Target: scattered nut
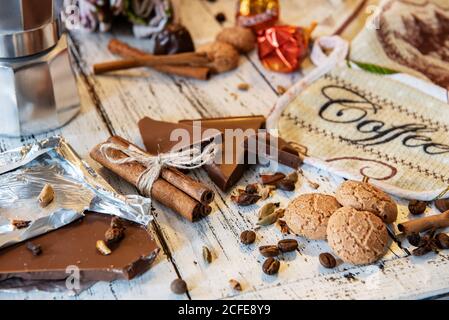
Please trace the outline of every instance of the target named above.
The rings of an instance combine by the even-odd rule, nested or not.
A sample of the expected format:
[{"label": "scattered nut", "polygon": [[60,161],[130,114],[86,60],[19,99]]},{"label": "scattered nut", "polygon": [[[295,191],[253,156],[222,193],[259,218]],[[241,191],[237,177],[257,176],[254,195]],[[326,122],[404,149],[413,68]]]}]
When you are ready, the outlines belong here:
[{"label": "scattered nut", "polygon": [[248,91],[250,87],[250,85],[246,83],[241,83],[238,85],[238,89],[241,91]]},{"label": "scattered nut", "polygon": [[117,228],[110,227],[105,233],[105,241],[108,245],[120,242],[124,237],[124,229],[115,227]]},{"label": "scattered nut", "polygon": [[242,287],[240,283],[237,281],[233,279],[231,279],[230,281],[229,279],[229,283],[231,287],[231,288],[237,291],[242,291]]},{"label": "scattered nut", "polygon": [[284,95],[282,94],[286,93],[287,89],[283,86],[279,85],[277,87],[277,91],[280,95]]},{"label": "scattered nut", "polygon": [[41,246],[39,245],[34,244],[34,243],[30,241],[26,243],[26,248],[31,251],[31,253],[35,256],[37,256],[41,254],[42,252]]},{"label": "scattered nut", "polygon": [[112,252],[103,240],[98,240],[96,243],[96,247],[99,252],[103,255],[106,256],[111,254]]},{"label": "scattered nut", "polygon": [[181,279],[176,279],[171,283],[170,287],[173,293],[181,295],[186,293],[188,288],[187,289],[187,285],[185,281]]},{"label": "scattered nut", "polygon": [[247,53],[255,49],[257,39],[252,30],[242,27],[235,26],[237,27],[231,27],[225,28],[218,34],[216,40],[227,43],[235,47],[239,52],[243,53]]},{"label": "scattered nut", "polygon": [[204,261],[208,263],[209,265],[212,261],[212,256],[211,252],[208,247],[204,246],[203,245],[202,253]]},{"label": "scattered nut", "polygon": [[111,220],[111,221],[110,225],[112,229],[113,228],[125,229],[125,227],[122,219],[118,217],[114,216]]},{"label": "scattered nut", "polygon": [[54,199],[55,194],[54,191],[53,187],[49,184],[46,184],[39,195],[39,200],[40,206],[44,208],[48,206]]},{"label": "scattered nut", "polygon": [[14,220],[13,219],[12,224],[16,229],[21,229],[28,228],[31,223],[31,221],[19,220]]}]

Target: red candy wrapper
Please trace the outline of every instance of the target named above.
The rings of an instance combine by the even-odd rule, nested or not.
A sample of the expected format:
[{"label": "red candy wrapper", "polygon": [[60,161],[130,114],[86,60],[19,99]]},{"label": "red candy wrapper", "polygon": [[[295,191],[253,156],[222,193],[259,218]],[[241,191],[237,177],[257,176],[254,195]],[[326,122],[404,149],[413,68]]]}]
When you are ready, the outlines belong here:
[{"label": "red candy wrapper", "polygon": [[238,3],[238,7],[236,20],[238,25],[244,27],[251,28],[256,32],[272,26],[279,20],[279,0],[240,0]]},{"label": "red candy wrapper", "polygon": [[258,41],[259,57],[262,63],[267,69],[278,72],[288,73],[299,69],[300,66],[303,61],[309,54],[309,46],[310,36],[316,25],[317,24],[312,24],[312,26],[308,28],[297,27],[293,26],[276,26],[268,28],[258,33]]}]

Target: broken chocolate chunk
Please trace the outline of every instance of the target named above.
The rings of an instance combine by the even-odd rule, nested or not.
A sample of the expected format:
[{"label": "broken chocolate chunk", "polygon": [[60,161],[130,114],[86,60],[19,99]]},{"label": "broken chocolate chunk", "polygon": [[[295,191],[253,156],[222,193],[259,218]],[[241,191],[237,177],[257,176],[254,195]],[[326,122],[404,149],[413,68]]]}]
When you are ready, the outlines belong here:
[{"label": "broken chocolate chunk", "polygon": [[0,281],[12,278],[20,278],[30,280],[65,280],[69,275],[66,271],[67,266],[76,266],[79,270],[83,281],[111,281],[119,279],[131,279],[147,271],[158,254],[159,249],[145,227],[126,221],[124,223],[127,235],[111,255],[105,256],[99,254],[95,247],[96,241],[103,238],[106,230],[111,226],[111,216],[102,214],[86,213],[84,217],[60,229],[44,234],[33,239],[33,243],[39,244],[46,252],[36,257],[31,256],[26,242],[0,249]]}]

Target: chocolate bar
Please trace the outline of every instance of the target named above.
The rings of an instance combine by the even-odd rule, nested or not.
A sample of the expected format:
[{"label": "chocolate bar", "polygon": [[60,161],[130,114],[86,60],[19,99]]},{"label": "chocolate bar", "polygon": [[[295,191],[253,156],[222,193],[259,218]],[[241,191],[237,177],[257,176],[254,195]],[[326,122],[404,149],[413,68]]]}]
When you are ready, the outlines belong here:
[{"label": "chocolate bar", "polygon": [[[236,184],[243,174],[247,165],[245,159],[246,153],[243,146],[241,147],[244,151],[240,152],[237,139],[234,136],[233,148],[227,151],[225,147],[222,148],[222,163],[220,164],[215,163],[204,166],[210,177],[221,190],[226,191],[231,187]],[[178,123],[186,125],[201,124],[202,129],[207,128],[216,129],[223,133],[223,146],[226,146],[226,134],[224,134],[226,129],[235,130],[252,130],[254,135],[259,129],[263,129],[265,125],[265,117],[260,115],[257,116],[230,117],[222,118],[215,118],[191,120],[183,120]],[[232,155],[232,163],[226,163],[226,155]]]},{"label": "chocolate bar", "polygon": [[[148,153],[155,155],[172,151],[176,151],[194,145],[198,145],[204,142],[210,141],[218,135],[202,129],[199,131],[195,131],[193,127],[190,125],[160,121],[155,120],[148,117],[141,119],[138,124],[143,141],[144,144]],[[172,134],[178,129],[186,130],[189,140],[185,141],[175,135],[173,138],[177,138],[176,140],[170,139]]]},{"label": "chocolate bar", "polygon": [[107,256],[101,255],[96,248],[96,242],[103,239],[106,231],[110,226],[112,216],[94,213],[86,213],[84,217],[60,229],[38,236],[30,241],[41,248],[41,253],[35,256],[27,247],[27,243],[25,242],[0,250],[0,281],[12,278],[19,278],[29,280],[62,280],[70,276],[70,272],[66,272],[68,266],[79,269],[81,277],[80,281],[110,281],[120,279],[131,279],[146,272],[150,267],[160,250],[145,227],[124,220],[125,235],[121,242],[111,247],[112,253]]},{"label": "chocolate bar", "polygon": [[[274,137],[267,133],[263,137],[259,134],[250,138],[245,140],[245,148],[249,154],[247,155],[259,156],[263,157],[269,160],[276,161],[281,164],[285,165],[294,169],[298,169],[301,164],[303,163],[303,159],[299,151],[295,149],[292,145],[283,139],[279,137]],[[258,151],[261,149],[265,150],[265,154],[261,155]],[[256,139],[256,143],[250,143],[251,139]],[[248,148],[249,143],[251,146],[255,146],[255,148]],[[276,142],[276,145],[271,145],[272,142]]]}]

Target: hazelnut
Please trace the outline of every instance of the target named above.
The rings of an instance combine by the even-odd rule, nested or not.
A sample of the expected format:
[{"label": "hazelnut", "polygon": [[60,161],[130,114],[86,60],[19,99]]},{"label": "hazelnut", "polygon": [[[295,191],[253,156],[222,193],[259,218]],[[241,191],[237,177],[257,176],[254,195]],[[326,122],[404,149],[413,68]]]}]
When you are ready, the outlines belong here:
[{"label": "hazelnut", "polygon": [[216,73],[221,73],[229,71],[237,68],[238,66],[240,56],[238,52],[232,45],[222,42],[217,41],[206,45],[198,49],[198,52],[206,52],[208,57],[212,62],[211,69]]},{"label": "hazelnut", "polygon": [[255,49],[256,42],[256,38],[253,32],[249,29],[242,27],[230,27],[224,29],[217,35],[216,40],[222,42],[229,44],[236,48],[240,53],[246,53],[250,52]]}]

